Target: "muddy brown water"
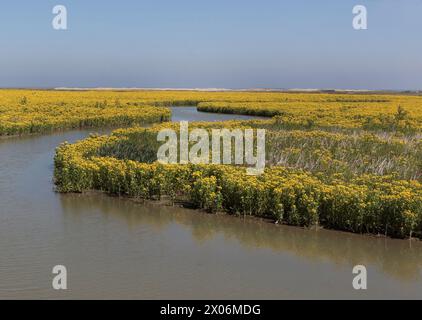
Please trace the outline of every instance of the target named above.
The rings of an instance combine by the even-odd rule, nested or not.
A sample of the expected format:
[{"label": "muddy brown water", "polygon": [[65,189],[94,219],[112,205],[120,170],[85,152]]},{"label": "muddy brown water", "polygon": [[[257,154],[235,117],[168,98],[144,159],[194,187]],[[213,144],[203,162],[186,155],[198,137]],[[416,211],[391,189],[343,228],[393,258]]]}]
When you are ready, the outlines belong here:
[{"label": "muddy brown water", "polygon": [[[147,299],[226,299],[399,298],[422,299],[422,242],[415,241],[387,239],[326,230],[306,230],[301,228],[275,225],[255,219],[245,219],[222,215],[212,215],[182,208],[161,206],[153,203],[142,204],[129,200],[98,194],[59,194],[54,192],[52,182],[54,149],[62,141],[74,142],[97,129],[56,133],[49,135],[4,139],[0,141],[0,299],[82,299],[86,298]],[[173,112],[173,120],[209,120],[244,119],[249,117],[198,113],[194,108],[175,108]],[[367,291],[355,291],[352,286],[352,267],[358,264],[367,266],[368,286]],[[52,267],[60,264],[66,266],[68,273],[68,290],[57,291],[52,288]]]}]

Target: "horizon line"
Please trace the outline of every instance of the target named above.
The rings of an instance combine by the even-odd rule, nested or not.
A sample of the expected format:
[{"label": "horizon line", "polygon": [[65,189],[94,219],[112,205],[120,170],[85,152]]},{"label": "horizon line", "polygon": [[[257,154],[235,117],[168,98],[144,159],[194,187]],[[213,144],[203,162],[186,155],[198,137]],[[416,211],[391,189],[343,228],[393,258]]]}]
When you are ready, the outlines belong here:
[{"label": "horizon line", "polygon": [[188,91],[221,92],[243,92],[247,91],[262,92],[354,92],[358,93],[373,92],[388,92],[392,93],[397,92],[421,93],[422,89],[417,89],[413,90],[409,89],[352,89],[330,88],[258,88],[254,87],[248,88],[227,88],[205,87],[195,87],[191,88],[179,87],[46,87],[23,87],[0,87],[0,90],[5,90],[9,89],[18,90],[41,90],[64,91]]}]

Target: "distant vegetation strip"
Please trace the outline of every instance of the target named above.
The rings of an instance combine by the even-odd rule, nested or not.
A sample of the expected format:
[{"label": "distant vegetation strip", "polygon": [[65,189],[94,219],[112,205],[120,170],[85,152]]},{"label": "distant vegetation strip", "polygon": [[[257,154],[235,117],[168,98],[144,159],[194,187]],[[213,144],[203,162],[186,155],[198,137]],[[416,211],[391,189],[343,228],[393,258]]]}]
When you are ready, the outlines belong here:
[{"label": "distant vegetation strip", "polygon": [[385,98],[380,97],[353,99],[349,101],[333,97],[323,101],[306,101],[262,102],[203,102],[198,104],[198,111],[211,112],[275,117],[286,126],[298,128],[319,129],[360,129],[370,131],[381,131],[392,132],[415,133],[422,130],[422,99],[418,97],[400,97]]},{"label": "distant vegetation strip", "polygon": [[420,132],[422,128],[422,97],[409,95],[367,94],[260,92],[211,92],[189,91],[64,91],[42,90],[0,90],[0,135],[10,135],[36,133],[64,129],[84,127],[96,127],[106,125],[129,125],[142,122],[156,122],[168,119],[168,111],[161,109],[153,111],[152,107],[166,106],[195,105],[201,111],[245,114],[275,117],[287,127],[302,129],[358,129],[374,131],[401,132],[406,134]]}]

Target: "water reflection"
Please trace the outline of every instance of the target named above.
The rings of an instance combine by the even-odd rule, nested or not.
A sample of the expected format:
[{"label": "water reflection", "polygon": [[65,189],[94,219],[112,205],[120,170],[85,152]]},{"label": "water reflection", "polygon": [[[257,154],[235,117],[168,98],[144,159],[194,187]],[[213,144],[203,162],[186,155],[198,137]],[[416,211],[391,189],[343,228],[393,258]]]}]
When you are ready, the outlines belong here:
[{"label": "water reflection", "polygon": [[239,120],[243,120],[264,119],[268,119],[268,117],[251,116],[247,115],[227,114],[220,114],[204,112],[198,112],[196,107],[190,107],[186,106],[186,107],[180,106],[182,107],[171,107],[172,113],[172,122],[187,121],[216,121]]},{"label": "water reflection", "polygon": [[222,215],[213,215],[177,207],[163,206],[155,204],[138,204],[131,200],[120,198],[112,198],[101,194],[79,195],[62,195],[61,202],[68,219],[77,219],[77,216],[96,210],[107,216],[124,221],[129,229],[135,229],[142,225],[147,226],[161,233],[165,233],[168,226],[172,224],[182,225],[189,229],[194,240],[199,243],[203,243],[222,234],[226,240],[237,240],[243,247],[271,249],[276,252],[289,252],[310,261],[321,261],[325,260],[331,263],[351,265],[362,264],[374,265],[381,271],[404,281],[420,281],[422,266],[422,245],[420,241],[409,241],[381,238],[324,230],[305,230],[297,227],[277,226],[264,221],[253,219],[245,219]]}]

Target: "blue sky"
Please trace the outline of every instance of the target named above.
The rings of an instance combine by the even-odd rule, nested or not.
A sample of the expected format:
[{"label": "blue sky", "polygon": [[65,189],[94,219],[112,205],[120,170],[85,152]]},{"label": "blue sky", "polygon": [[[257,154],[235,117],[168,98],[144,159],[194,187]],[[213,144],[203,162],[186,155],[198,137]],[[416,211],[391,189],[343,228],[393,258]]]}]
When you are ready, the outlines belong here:
[{"label": "blue sky", "polygon": [[[370,1],[328,0],[313,1],[309,0],[223,0],[204,1],[184,0],[125,1],[67,0],[3,0],[0,5],[0,87],[56,87],[60,86],[85,87],[149,87],[304,88],[399,89],[422,90],[422,0],[374,0]],[[368,10],[368,30],[357,31],[352,28],[352,7],[358,4],[364,4]],[[57,4],[66,5],[68,12],[68,31],[58,31],[52,28],[52,9]]]}]

